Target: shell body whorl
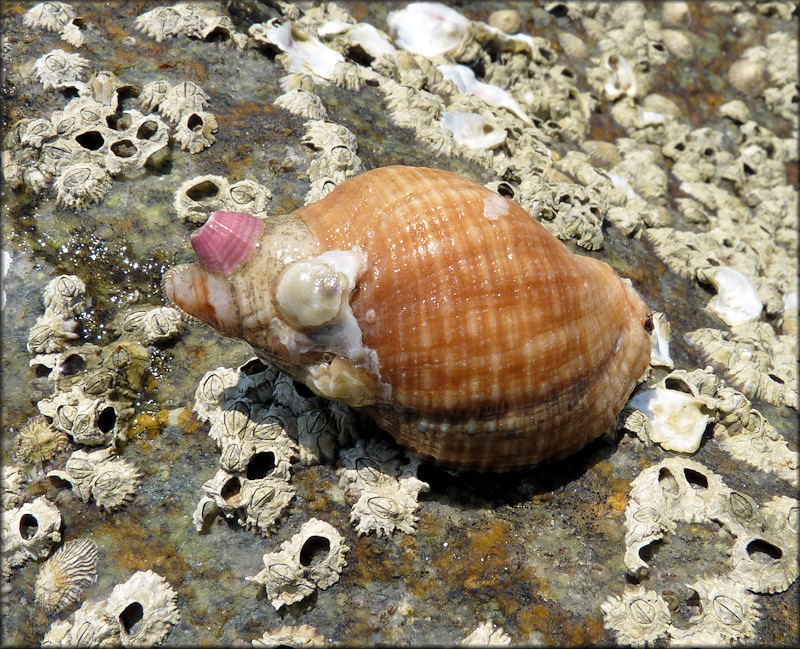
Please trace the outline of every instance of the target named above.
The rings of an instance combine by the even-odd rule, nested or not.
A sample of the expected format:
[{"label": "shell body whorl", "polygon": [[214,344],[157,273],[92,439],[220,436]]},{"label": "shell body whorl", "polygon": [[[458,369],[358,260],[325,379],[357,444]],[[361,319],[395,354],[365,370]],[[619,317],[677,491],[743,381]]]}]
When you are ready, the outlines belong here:
[{"label": "shell body whorl", "polygon": [[[345,182],[321,200],[296,210],[291,216],[309,233],[308,256],[354,250],[364,262],[348,275],[353,288],[336,319],[342,326],[299,333],[281,323],[273,289],[253,258],[224,281],[257,286],[256,274],[261,274],[261,289],[234,290],[240,322],[258,312],[263,314],[235,331],[220,331],[247,339],[256,349],[320,393],[360,407],[405,446],[426,457],[457,468],[504,470],[529,466],[549,457],[562,457],[585,446],[609,426],[649,364],[650,341],[644,326],[648,310],[638,295],[603,262],[571,253],[518,205],[466,178],[445,171],[397,166],[373,170]],[[192,313],[181,301],[183,278],[174,277],[166,292],[180,306]],[[256,257],[274,255],[261,240]]]}]

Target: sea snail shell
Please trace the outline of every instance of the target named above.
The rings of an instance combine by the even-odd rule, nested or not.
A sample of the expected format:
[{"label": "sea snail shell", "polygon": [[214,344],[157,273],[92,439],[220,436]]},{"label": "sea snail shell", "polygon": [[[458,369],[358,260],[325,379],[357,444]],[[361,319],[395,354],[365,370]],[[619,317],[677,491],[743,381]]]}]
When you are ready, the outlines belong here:
[{"label": "sea snail shell", "polygon": [[605,263],[572,253],[515,203],[466,178],[441,170],[393,166],[373,170],[344,182],[324,198],[286,215],[260,220],[242,213],[216,212],[191,239],[200,263],[175,267],[164,276],[164,292],[180,308],[228,336],[246,339],[262,357],[287,371],[317,393],[361,409],[408,448],[425,457],[453,467],[495,471],[527,467],[549,457],[561,458],[587,445],[611,424],[649,364],[650,342],[645,327],[649,308]]}]

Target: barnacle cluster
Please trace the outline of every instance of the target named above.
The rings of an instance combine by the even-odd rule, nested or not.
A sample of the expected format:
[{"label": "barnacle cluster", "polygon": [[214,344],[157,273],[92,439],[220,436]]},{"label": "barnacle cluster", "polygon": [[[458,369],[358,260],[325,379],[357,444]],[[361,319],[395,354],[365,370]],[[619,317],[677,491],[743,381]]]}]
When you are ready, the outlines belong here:
[{"label": "barnacle cluster", "polygon": [[198,2],[183,2],[170,6],[157,7],[138,16],[135,22],[135,28],[160,42],[166,39],[181,36],[202,40],[231,40],[239,47],[243,47],[247,41],[247,36],[236,31],[229,16],[225,15],[219,2],[200,1]]},{"label": "barnacle cluster", "polygon": [[271,197],[270,190],[257,182],[249,179],[231,183],[224,177],[210,174],[194,177],[184,182],[175,193],[174,203],[175,211],[182,220],[192,223],[203,224],[214,211],[229,211],[244,212],[260,218],[267,216],[266,208]]},{"label": "barnacle cluster", "polygon": [[32,6],[23,16],[23,22],[27,26],[35,29],[39,28],[58,33],[61,38],[75,47],[81,47],[84,42],[84,35],[82,31],[85,27],[83,19],[77,15],[73,7],[67,3],[54,1],[45,1]]},{"label": "barnacle cluster", "polygon": [[757,468],[777,475],[794,485],[798,484],[798,456],[789,447],[787,442],[752,404],[745,394],[729,386],[713,372],[711,367],[691,371],[675,370],[659,381],[655,389],[637,393],[620,415],[622,427],[633,432],[643,440],[658,443],[665,449],[689,453],[696,451],[707,430],[720,447],[737,459]]},{"label": "barnacle cluster", "polygon": [[244,578],[263,585],[275,609],[298,602],[318,589],[323,590],[328,588],[338,581],[342,570],[347,564],[344,556],[348,549],[343,538],[333,526],[326,522],[313,518],[302,525],[299,531],[288,540],[282,543],[279,550],[262,556],[265,568],[254,576]]},{"label": "barnacle cluster", "polygon": [[165,579],[150,570],[137,572],[125,582],[115,586],[108,598],[101,600],[88,600],[66,620],[59,620],[53,623],[42,641],[42,646],[67,646],[71,645],[94,646],[159,646],[181,618],[176,604],[177,594]]},{"label": "barnacle cluster", "polygon": [[306,204],[320,200],[337,185],[363,171],[362,163],[357,153],[357,142],[353,133],[343,126],[327,120],[310,120],[304,124],[306,132],[300,142],[314,150],[315,156],[310,163],[308,172],[311,186],[305,198]]},{"label": "barnacle cluster", "polygon": [[689,628],[673,625],[668,605],[660,595],[641,586],[628,586],[620,595],[611,595],[602,606],[606,626],[614,630],[619,641],[641,646],[669,636],[672,644],[715,644],[752,638],[760,608],[753,593],[775,593],[787,589],[798,576],[797,562],[798,500],[785,496],[776,496],[759,506],[749,495],[727,487],[721,478],[697,462],[672,457],[644,470],[631,484],[630,500],[626,511],[625,562],[630,574],[639,579],[646,577],[648,566],[642,557],[642,549],[676,529],[677,523],[718,523],[734,538],[727,565],[730,571],[725,576],[705,575],[689,586],[698,598],[699,611],[689,619]]}]

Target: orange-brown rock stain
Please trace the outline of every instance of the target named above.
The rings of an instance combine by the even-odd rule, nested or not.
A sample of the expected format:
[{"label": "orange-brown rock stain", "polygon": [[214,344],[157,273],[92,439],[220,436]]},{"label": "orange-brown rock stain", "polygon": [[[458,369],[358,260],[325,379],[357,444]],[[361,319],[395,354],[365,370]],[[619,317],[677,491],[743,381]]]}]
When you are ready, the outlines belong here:
[{"label": "orange-brown rock stain", "polygon": [[539,601],[525,606],[520,612],[517,619],[519,638],[525,638],[532,634],[541,636],[544,643],[556,646],[596,644],[603,640],[604,631],[602,614],[578,615],[573,614],[554,602]]}]

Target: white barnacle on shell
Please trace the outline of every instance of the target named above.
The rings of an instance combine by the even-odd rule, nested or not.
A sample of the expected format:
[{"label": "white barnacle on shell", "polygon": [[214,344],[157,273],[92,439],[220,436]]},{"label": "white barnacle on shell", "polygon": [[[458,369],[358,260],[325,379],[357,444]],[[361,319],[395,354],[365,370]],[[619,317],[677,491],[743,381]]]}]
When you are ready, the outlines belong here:
[{"label": "white barnacle on shell", "polygon": [[157,646],[164,642],[172,629],[180,620],[180,613],[176,604],[177,594],[165,578],[150,570],[137,572],[125,582],[114,587],[111,594],[106,601],[106,613],[118,626],[119,639],[123,646]]},{"label": "white barnacle on shell", "polygon": [[671,617],[668,604],[659,594],[640,585],[636,586],[628,585],[619,595],[612,594],[600,605],[604,616],[604,626],[614,632],[617,640],[621,644],[636,646],[644,646],[666,637],[670,625]]},{"label": "white barnacle on shell", "polygon": [[34,64],[34,73],[42,84],[45,90],[56,89],[66,86],[81,86],[83,77],[89,65],[89,61],[77,53],[71,53],[59,49],[55,49],[36,60]]},{"label": "white barnacle on shell", "polygon": [[256,582],[264,586],[273,606],[277,610],[283,606],[302,600],[316,590],[327,589],[339,580],[341,572],[347,563],[344,556],[348,549],[343,537],[330,523],[313,518],[302,525],[299,531],[288,540],[282,543],[278,551],[262,556],[265,568],[255,575],[244,579]]},{"label": "white barnacle on shell", "polygon": [[97,580],[97,545],[89,539],[75,539],[67,542],[60,548],[41,566],[34,585],[35,603],[49,615],[58,613],[79,600],[86,588]]}]

